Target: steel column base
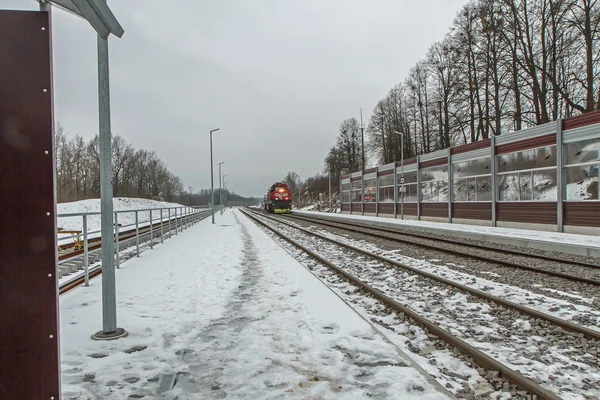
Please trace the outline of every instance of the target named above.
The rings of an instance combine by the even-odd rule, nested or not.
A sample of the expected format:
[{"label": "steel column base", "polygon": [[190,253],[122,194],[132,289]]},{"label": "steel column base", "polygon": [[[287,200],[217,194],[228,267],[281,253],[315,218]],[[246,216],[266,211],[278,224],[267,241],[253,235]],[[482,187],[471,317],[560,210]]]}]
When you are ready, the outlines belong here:
[{"label": "steel column base", "polygon": [[93,339],[96,340],[114,340],[122,338],[128,336],[128,332],[126,331],[122,328],[117,328],[116,332],[107,333],[100,331],[90,337]]}]

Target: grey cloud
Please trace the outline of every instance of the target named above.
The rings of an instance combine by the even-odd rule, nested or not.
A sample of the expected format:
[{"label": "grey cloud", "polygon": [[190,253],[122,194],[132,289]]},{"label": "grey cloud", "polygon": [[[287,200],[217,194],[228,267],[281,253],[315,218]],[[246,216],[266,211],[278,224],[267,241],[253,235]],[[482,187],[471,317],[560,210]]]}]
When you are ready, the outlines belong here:
[{"label": "grey cloud", "polygon": [[[467,1],[413,0],[360,1],[356,0],[272,0],[201,2],[194,0],[155,1],[151,0],[109,0],[109,4],[126,30],[122,39],[110,38],[112,123],[114,133],[122,135],[136,147],[154,150],[186,184],[197,189],[209,186],[209,129],[221,127],[214,137],[215,164],[224,160],[230,188],[243,195],[261,196],[266,187],[292,169],[305,178],[321,171],[328,148],[334,144],[340,122],[347,117],[358,117],[361,106],[366,120],[374,106],[394,84],[404,79],[408,71],[434,41],[443,39],[456,12]],[[57,10],[54,14],[54,37],[56,118],[68,133],[92,137],[97,130],[96,69],[96,38],[91,28],[72,15]],[[0,8],[37,8],[35,1],[0,0]]]}]

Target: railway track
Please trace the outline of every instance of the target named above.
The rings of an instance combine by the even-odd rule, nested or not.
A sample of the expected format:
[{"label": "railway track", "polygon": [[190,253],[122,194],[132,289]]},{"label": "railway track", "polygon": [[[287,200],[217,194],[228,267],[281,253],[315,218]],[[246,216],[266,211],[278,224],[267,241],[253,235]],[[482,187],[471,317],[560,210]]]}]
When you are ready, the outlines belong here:
[{"label": "railway track", "polygon": [[[393,229],[377,226],[371,224],[346,221],[340,221],[329,218],[317,216],[310,216],[302,215],[292,212],[290,215],[295,218],[308,220],[332,227],[343,226],[343,229],[347,229],[356,232],[363,232],[362,230],[367,229],[374,232],[393,234],[398,236],[395,240],[416,245],[448,252],[453,252],[458,255],[483,258],[472,254],[467,251],[456,251],[439,246],[424,243],[414,240],[415,238],[460,246],[478,249],[487,252],[493,252],[511,256],[522,256],[528,258],[561,263],[559,264],[580,267],[585,267],[591,270],[597,270],[600,275],[600,260],[593,262],[576,261],[562,258],[555,256],[551,256],[514,249],[501,248],[496,246],[492,243],[479,244],[474,241],[467,242],[440,236],[441,235],[432,236],[409,230],[399,228]],[[523,266],[515,262],[513,266],[518,268]],[[508,265],[512,263],[506,261],[502,261]]]},{"label": "railway track", "polygon": [[[416,239],[410,237],[410,234],[390,229],[351,223],[344,221],[333,221],[317,217],[293,214],[288,218],[355,233],[375,238],[429,250],[433,250],[459,257],[491,263],[510,269],[498,275],[493,272],[482,272],[479,265],[472,272],[481,276],[489,274],[484,278],[494,280],[502,275],[508,276],[517,270],[527,271],[528,275],[517,275],[523,286],[529,288],[539,283],[539,274],[552,277],[559,278],[545,284],[557,291],[563,291],[565,287],[564,279],[576,284],[566,285],[576,293],[585,292],[592,298],[597,295],[600,284],[600,270],[595,266],[565,260],[541,261],[539,256],[526,253],[494,248],[483,250],[481,245],[475,248],[470,244],[419,235]],[[543,265],[543,267],[532,266],[531,263],[537,263]]]},{"label": "railway track", "polygon": [[[502,299],[400,263],[294,225],[281,219],[254,212],[248,216],[343,277],[396,312],[408,316],[425,330],[455,347],[486,371],[497,371],[512,383],[528,393],[542,398],[555,399],[570,395],[582,399],[581,394],[590,395],[600,390],[600,365],[597,358],[599,331],[587,328]],[[517,365],[521,372],[514,371]]]},{"label": "railway track", "polygon": [[[146,242],[156,239],[169,232],[173,233],[176,229],[181,231],[188,224],[202,220],[211,215],[210,210],[197,213],[192,220],[182,217],[173,218],[167,221],[163,221],[161,231],[161,222],[152,224],[152,238],[150,238],[150,225],[138,228],[136,236],[136,229],[132,229],[119,232],[119,246],[121,251],[137,245],[136,237],[140,237],[140,243]],[[85,283],[85,276],[81,274],[59,285],[59,294],[63,294]],[[84,249],[76,250],[70,245],[71,251],[59,254],[59,261],[64,262],[74,259],[84,257]],[[88,253],[98,252],[101,248],[101,238],[93,238],[88,240]],[[89,280],[101,274],[101,265],[91,266],[88,272]]]}]

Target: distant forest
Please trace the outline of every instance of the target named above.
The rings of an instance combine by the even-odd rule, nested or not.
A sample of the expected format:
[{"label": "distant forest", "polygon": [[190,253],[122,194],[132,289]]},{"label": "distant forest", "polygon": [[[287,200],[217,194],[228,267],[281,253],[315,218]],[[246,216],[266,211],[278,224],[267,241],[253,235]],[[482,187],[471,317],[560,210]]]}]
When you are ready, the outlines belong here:
[{"label": "distant forest", "polygon": [[[155,152],[142,149],[136,149],[118,134],[112,138],[113,196],[156,199],[188,205],[205,205],[211,202],[210,189],[204,189],[194,192],[191,187],[186,191],[181,179],[168,170],[164,163]],[[99,150],[99,140],[97,135],[87,142],[80,136],[69,137],[58,124],[55,131],[55,153],[57,168],[56,174],[58,203],[60,203],[100,197]],[[260,201],[259,199],[245,198],[228,190],[223,192],[223,201],[226,196],[232,205],[253,205]],[[215,189],[215,204],[219,204],[219,189]]]}]

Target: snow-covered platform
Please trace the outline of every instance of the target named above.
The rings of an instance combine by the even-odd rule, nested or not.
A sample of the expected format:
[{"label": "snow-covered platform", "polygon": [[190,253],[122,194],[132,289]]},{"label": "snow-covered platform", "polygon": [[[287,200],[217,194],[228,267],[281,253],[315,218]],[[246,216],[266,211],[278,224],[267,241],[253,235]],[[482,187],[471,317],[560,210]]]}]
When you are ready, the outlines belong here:
[{"label": "snow-covered platform", "polygon": [[[80,287],[61,297],[60,302],[63,399],[111,399],[142,398],[146,399],[255,398],[316,398],[439,399],[452,397],[448,392],[264,233],[237,210],[216,216],[215,226],[208,219],[192,227],[181,235],[126,263],[117,272],[118,325],[129,331],[129,336],[115,341],[97,342],[89,337],[102,326],[101,279],[93,279],[89,288]],[[175,376],[178,382],[171,388]]]},{"label": "snow-covered platform", "polygon": [[532,230],[482,226],[412,220],[405,220],[379,217],[344,214],[324,213],[294,210],[294,213],[326,218],[351,220],[372,223],[382,226],[410,229],[418,232],[445,235],[466,239],[486,241],[498,244],[509,245],[546,251],[550,251],[583,256],[600,257],[600,240],[598,236]]}]

